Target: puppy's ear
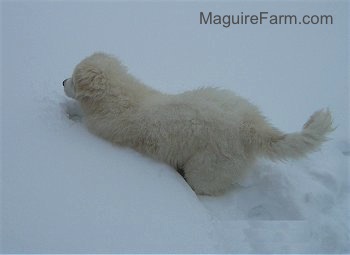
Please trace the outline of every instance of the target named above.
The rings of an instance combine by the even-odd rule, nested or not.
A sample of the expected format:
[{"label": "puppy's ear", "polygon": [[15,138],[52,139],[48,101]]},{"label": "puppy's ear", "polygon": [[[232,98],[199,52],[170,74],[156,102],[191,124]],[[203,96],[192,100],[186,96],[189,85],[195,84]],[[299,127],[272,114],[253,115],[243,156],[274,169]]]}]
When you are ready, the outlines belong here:
[{"label": "puppy's ear", "polygon": [[97,99],[103,97],[107,92],[109,80],[103,72],[97,68],[93,66],[88,66],[82,65],[77,67],[75,71],[73,76],[74,80],[76,96],[78,98],[87,98],[85,97]]}]

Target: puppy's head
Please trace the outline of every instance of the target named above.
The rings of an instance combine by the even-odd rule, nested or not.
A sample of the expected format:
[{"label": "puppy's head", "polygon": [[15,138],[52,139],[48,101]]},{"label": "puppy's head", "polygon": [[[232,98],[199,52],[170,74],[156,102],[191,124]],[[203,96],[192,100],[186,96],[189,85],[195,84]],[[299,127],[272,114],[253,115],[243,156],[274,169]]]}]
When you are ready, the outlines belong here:
[{"label": "puppy's head", "polygon": [[115,68],[119,63],[117,60],[110,56],[103,53],[96,53],[81,61],[75,68],[72,77],[67,79],[63,81],[64,91],[67,96],[79,100],[86,98],[95,99],[99,99],[108,93],[110,86],[110,76],[112,75]]}]

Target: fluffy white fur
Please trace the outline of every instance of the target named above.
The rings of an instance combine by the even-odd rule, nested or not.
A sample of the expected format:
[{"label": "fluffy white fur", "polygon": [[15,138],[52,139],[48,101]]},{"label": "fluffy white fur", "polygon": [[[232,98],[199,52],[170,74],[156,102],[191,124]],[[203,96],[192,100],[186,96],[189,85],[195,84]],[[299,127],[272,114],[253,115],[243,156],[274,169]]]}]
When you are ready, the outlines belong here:
[{"label": "fluffy white fur", "polygon": [[175,95],[163,94],[147,86],[128,73],[126,68],[114,57],[101,53],[96,53],[77,64],[72,77],[64,81],[64,88],[67,95],[79,101],[83,111],[85,123],[90,131],[118,145],[127,146],[156,159],[167,163],[179,170],[183,171],[185,179],[197,194],[215,195],[224,192],[234,182],[238,180],[257,156],[266,156],[273,160],[302,157],[318,148],[326,139],[326,135],[333,130],[331,114],[328,110],[315,112],[306,123],[301,132],[286,134],[271,126],[260,113],[257,107],[240,97],[229,91],[211,88],[204,88]]}]

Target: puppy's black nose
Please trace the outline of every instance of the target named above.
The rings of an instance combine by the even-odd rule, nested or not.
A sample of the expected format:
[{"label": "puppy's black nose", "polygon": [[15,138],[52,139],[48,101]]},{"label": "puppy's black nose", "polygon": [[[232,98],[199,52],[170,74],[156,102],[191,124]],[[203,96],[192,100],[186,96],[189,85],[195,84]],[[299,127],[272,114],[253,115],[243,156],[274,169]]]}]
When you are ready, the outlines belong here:
[{"label": "puppy's black nose", "polygon": [[65,79],[62,84],[64,85],[62,86],[65,86],[65,82],[69,79]]}]

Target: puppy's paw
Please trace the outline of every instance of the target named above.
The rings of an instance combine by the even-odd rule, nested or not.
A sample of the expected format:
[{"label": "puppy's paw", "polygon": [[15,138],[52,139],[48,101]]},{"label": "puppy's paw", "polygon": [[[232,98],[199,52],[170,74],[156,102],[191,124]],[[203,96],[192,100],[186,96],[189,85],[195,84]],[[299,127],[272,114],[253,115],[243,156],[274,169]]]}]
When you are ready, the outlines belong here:
[{"label": "puppy's paw", "polygon": [[83,113],[79,104],[77,101],[67,100],[66,102],[62,103],[61,102],[61,107],[62,107],[64,112],[68,118],[74,121],[76,121],[81,122],[83,117]]}]

